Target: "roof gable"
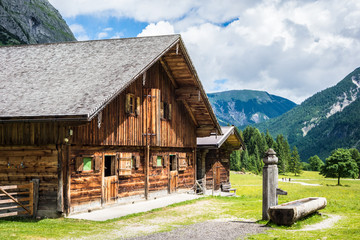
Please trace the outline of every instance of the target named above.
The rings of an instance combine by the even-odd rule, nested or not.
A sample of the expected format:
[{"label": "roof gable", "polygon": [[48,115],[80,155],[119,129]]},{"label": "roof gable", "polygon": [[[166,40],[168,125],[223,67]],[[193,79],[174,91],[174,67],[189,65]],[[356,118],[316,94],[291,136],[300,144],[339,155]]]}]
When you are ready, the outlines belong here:
[{"label": "roof gable", "polygon": [[163,53],[179,41],[181,35],[164,36],[95,41],[36,45],[30,45],[0,48],[0,118],[43,117],[55,117],[74,116],[89,119],[104,105],[124,89],[159,58]]},{"label": "roof gable", "polygon": [[206,137],[198,137],[197,140],[197,147],[200,148],[209,148],[216,149],[220,148],[223,144],[227,142],[229,146],[230,145],[235,149],[240,149],[241,147],[245,147],[245,145],[241,137],[238,132],[235,128],[234,126],[222,126],[221,129],[223,134],[221,135],[213,135]]}]

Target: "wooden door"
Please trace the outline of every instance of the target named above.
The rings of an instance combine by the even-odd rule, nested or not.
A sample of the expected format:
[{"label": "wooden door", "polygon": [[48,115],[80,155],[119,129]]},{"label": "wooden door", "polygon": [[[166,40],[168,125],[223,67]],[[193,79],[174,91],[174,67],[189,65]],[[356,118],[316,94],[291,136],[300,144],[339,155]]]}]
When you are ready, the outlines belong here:
[{"label": "wooden door", "polygon": [[105,204],[114,203],[116,200],[118,193],[118,164],[119,160],[117,156],[113,154],[111,155],[105,155],[104,160],[104,168],[103,197],[103,201]]},{"label": "wooden door", "polygon": [[114,203],[117,197],[118,189],[118,180],[117,176],[110,176],[104,178],[104,198],[105,204],[112,203]]},{"label": "wooden door", "polygon": [[170,193],[176,192],[178,185],[178,171],[170,171]]}]

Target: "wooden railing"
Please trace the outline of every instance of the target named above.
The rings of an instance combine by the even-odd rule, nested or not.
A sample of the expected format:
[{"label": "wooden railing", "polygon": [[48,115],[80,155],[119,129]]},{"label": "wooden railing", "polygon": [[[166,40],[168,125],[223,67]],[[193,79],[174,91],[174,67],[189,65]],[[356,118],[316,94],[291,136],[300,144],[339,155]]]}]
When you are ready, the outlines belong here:
[{"label": "wooden railing", "polygon": [[35,179],[30,182],[31,183],[19,185],[14,185],[0,186],[0,217],[19,216],[29,215],[35,217],[37,213],[38,198],[39,180]]}]

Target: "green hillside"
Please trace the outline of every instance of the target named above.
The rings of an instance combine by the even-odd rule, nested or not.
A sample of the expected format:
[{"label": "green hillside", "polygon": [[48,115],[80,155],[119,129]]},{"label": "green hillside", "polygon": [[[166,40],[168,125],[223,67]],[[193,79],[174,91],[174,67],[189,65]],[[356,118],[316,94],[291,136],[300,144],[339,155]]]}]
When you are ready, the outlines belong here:
[{"label": "green hillside", "polygon": [[316,94],[309,98],[300,105],[294,108],[281,116],[263,123],[256,125],[261,131],[266,131],[267,128],[272,135],[282,134],[287,138],[290,145],[296,145],[303,160],[307,160],[311,156],[316,154],[324,160],[335,148],[340,147],[348,148],[355,147],[359,149],[360,145],[359,140],[360,132],[358,112],[360,111],[360,68],[357,68],[335,86],[324,90]]}]

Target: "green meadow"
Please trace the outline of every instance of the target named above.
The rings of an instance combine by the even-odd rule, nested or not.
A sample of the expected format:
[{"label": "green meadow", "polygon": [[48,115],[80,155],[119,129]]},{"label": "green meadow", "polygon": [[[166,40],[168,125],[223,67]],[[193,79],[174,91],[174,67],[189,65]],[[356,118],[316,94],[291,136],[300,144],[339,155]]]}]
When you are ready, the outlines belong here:
[{"label": "green meadow", "polygon": [[[273,228],[264,234],[252,235],[248,239],[360,239],[360,180],[342,179],[342,186],[337,186],[337,179],[325,179],[316,172],[305,172],[298,176],[289,175],[285,176],[280,174],[279,178],[291,178],[292,183],[279,181],[279,187],[289,193],[285,196],[279,196],[279,204],[286,202],[308,197],[325,197],[328,202],[327,207],[320,211],[321,215],[314,214],[296,223],[291,227],[279,226],[261,220],[262,196],[262,176],[250,174],[231,174],[232,187],[237,188],[237,197],[208,197],[178,204],[144,213],[136,214],[103,222],[98,222],[68,219],[64,218],[35,220],[23,218],[0,219],[0,239],[116,239],[150,234],[155,232],[168,231],[182,226],[215,219],[227,219],[250,220],[269,225]],[[318,184],[320,186],[302,185],[293,181],[311,184]],[[318,230],[305,230],[310,226],[318,226]],[[325,223],[333,219],[339,219],[330,225]]]}]

